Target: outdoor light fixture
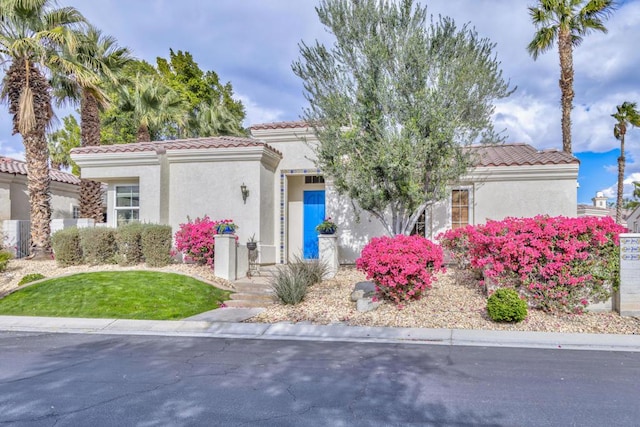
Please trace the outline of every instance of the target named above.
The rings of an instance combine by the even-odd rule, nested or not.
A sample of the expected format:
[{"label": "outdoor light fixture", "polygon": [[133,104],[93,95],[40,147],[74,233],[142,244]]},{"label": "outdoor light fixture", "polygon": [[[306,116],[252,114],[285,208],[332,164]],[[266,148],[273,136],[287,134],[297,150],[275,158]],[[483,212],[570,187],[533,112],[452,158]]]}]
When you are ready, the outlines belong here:
[{"label": "outdoor light fixture", "polygon": [[249,195],[249,191],[244,183],[244,181],[241,186],[241,190],[242,198],[245,205],[246,203],[246,199],[247,199]]}]

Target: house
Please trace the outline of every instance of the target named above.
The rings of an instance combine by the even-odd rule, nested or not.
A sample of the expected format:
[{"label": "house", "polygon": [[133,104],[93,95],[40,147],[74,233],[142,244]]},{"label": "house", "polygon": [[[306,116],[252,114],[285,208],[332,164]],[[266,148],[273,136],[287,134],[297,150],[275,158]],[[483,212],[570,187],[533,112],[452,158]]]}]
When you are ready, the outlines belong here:
[{"label": "house", "polygon": [[[316,140],[311,129],[303,122],[280,122],[251,126],[251,138],[217,137],[79,148],[72,150],[72,158],[81,168],[83,177],[107,183],[108,223],[113,226],[133,220],[169,224],[175,230],[188,219],[208,215],[213,219],[233,219],[237,225],[240,243],[254,235],[259,242],[259,260],[261,264],[284,263],[296,256],[310,258],[317,256],[317,238],[315,226],[329,215],[339,226],[339,249],[341,262],[353,262],[370,238],[387,233],[379,220],[364,211],[359,211],[349,200],[335,192],[329,179],[315,166],[312,146]],[[558,151],[538,151],[525,143],[474,147],[478,164],[452,188],[449,199],[431,208],[421,216],[414,230],[431,238],[445,229],[512,216],[532,216],[538,214],[576,216],[578,159]]]},{"label": "house", "polygon": [[[607,207],[607,198],[602,191],[598,191],[595,197],[591,199],[592,201],[592,205],[582,204],[578,204],[577,211],[577,216],[580,217],[588,216],[597,217],[610,217],[614,219],[616,218],[616,207]],[[627,226],[628,217],[632,212],[628,209],[623,209],[622,212],[621,225]]]},{"label": "house", "polygon": [[[0,156],[0,223],[5,220],[30,220],[30,205],[27,184],[27,167],[26,162],[7,157]],[[51,197],[52,219],[65,218],[73,218],[78,213],[78,200],[80,179],[72,174],[55,170],[50,171],[51,182],[50,187]]]},{"label": "house", "polygon": [[626,219],[626,223],[627,227],[631,233],[640,233],[640,206],[637,206],[629,215]]}]

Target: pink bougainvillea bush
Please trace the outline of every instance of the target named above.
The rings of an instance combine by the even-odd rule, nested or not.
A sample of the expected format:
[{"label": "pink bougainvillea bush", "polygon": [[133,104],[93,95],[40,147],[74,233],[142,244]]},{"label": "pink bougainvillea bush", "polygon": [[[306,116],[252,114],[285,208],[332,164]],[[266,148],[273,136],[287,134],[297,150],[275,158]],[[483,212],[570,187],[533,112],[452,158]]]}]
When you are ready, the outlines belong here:
[{"label": "pink bougainvillea bush", "polygon": [[377,295],[382,298],[394,302],[400,309],[408,301],[421,298],[425,290],[431,288],[435,272],[444,271],[443,262],[443,253],[440,246],[423,237],[415,235],[411,236],[398,235],[394,237],[380,237],[371,239],[370,243],[363,248],[360,258],[356,260],[356,267],[365,273],[367,277],[375,282]]},{"label": "pink bougainvillea bush", "polygon": [[180,224],[179,229],[175,234],[175,243],[176,249],[184,254],[185,259],[193,261],[199,264],[213,265],[215,250],[214,251],[215,241],[214,237],[217,233],[219,224],[229,224],[234,222],[230,219],[213,221],[207,215],[202,218],[196,218],[193,222],[189,217],[187,223]]},{"label": "pink bougainvillea bush", "polygon": [[507,218],[501,221],[489,221],[483,225],[469,226],[444,233],[438,237],[444,248],[450,250],[453,258],[461,265],[467,264],[472,268],[483,270],[485,276],[501,287],[513,287],[526,297],[530,306],[549,311],[557,310],[581,313],[589,301],[607,300],[611,295],[606,282],[617,286],[619,233],[627,231],[624,227],[617,224],[610,218],[583,217],[579,218],[537,216],[533,218]]}]

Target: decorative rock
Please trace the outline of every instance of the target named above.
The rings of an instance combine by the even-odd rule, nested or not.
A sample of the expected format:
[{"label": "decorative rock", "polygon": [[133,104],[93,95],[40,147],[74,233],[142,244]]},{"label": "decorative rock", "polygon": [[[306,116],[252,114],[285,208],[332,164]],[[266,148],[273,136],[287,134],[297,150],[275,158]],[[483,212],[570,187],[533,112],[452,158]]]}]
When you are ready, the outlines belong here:
[{"label": "decorative rock", "polygon": [[373,298],[360,298],[359,300],[358,298],[356,305],[357,311],[362,312],[367,312],[375,310],[383,303],[380,301],[373,301]]},{"label": "decorative rock", "polygon": [[362,290],[356,290],[351,293],[350,300],[353,302],[355,302],[362,298],[364,298],[364,291]]},{"label": "decorative rock", "polygon": [[354,291],[363,290],[365,293],[370,292],[374,292],[375,294],[375,286],[374,282],[368,281],[357,282],[354,288]]},{"label": "decorative rock", "polygon": [[351,294],[351,301],[355,302],[363,298],[372,298],[375,294],[375,283],[368,281],[359,282],[355,285],[354,290]]}]

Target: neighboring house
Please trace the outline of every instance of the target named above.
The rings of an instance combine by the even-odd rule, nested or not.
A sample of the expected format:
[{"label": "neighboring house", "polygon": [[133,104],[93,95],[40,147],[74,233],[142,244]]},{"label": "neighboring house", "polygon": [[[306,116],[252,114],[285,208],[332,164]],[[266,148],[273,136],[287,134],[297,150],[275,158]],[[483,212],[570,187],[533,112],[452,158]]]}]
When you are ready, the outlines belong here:
[{"label": "neighboring house", "polygon": [[627,227],[631,233],[640,233],[640,206],[637,206],[630,214],[627,218],[626,221]]},{"label": "neighboring house", "polygon": [[[600,190],[592,200],[593,205],[579,204],[577,208],[577,216],[580,217],[588,216],[597,217],[610,217],[614,219],[616,218],[616,208],[607,207],[607,202],[608,198]],[[622,221],[620,225],[627,226],[627,219],[630,213],[629,209],[623,209],[622,214]]]},{"label": "neighboring house", "polygon": [[[239,226],[238,234],[241,244],[254,234],[259,243],[259,262],[263,264],[287,262],[297,256],[307,258],[317,257],[317,237],[314,227],[328,215],[339,225],[340,262],[353,262],[369,239],[387,233],[380,222],[366,211],[357,210],[350,200],[338,195],[313,162],[314,153],[311,147],[317,140],[304,122],[281,122],[251,126],[252,138],[218,137],[106,146],[77,148],[72,151],[72,158],[81,168],[83,177],[107,183],[108,223],[113,226],[133,220],[170,224],[175,232],[180,223],[206,215],[214,219],[233,219]],[[532,216],[538,214],[576,216],[578,159],[558,151],[538,151],[525,143],[474,147],[478,165],[452,189],[450,198],[424,212],[414,230],[430,238],[449,228],[512,216]],[[243,184],[249,192],[245,200],[241,190]]]},{"label": "neighboring house", "polygon": [[[30,205],[27,184],[27,167],[26,162],[6,157],[0,156],[0,222],[7,220],[30,220]],[[66,172],[50,170],[51,183],[50,185],[51,197],[52,219],[63,218],[72,218],[78,213],[79,178]]]}]

